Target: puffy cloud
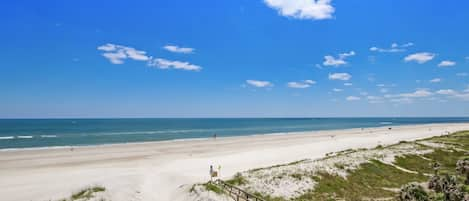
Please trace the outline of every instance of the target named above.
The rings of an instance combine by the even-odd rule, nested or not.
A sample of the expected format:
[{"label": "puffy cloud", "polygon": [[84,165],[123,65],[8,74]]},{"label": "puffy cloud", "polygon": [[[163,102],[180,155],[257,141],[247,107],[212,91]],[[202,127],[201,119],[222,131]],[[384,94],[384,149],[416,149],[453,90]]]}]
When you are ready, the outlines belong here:
[{"label": "puffy cloud", "polygon": [[[112,64],[123,64],[126,59],[129,59],[139,61],[146,61],[148,66],[155,67],[162,69],[178,69],[192,71],[199,71],[203,68],[197,65],[191,64],[189,62],[175,61],[159,58],[154,59],[150,56],[147,56],[145,51],[138,50],[132,47],[131,47],[109,43],[104,45],[97,47],[97,49],[104,52],[102,55],[109,60]],[[180,48],[176,46],[165,46],[165,49],[178,51],[183,53],[194,50],[191,48]]]},{"label": "puffy cloud", "polygon": [[384,102],[381,100],[384,98],[377,96],[368,96],[366,97],[369,103],[380,103]]},{"label": "puffy cloud", "polygon": [[339,92],[343,91],[343,89],[335,88],[333,88],[334,93],[335,92]]},{"label": "puffy cloud", "polygon": [[433,59],[436,55],[437,54],[426,52],[422,52],[420,53],[410,54],[404,58],[404,61],[409,62],[413,61],[418,63],[421,64],[425,63]]},{"label": "puffy cloud", "polygon": [[432,79],[428,82],[434,83],[438,83],[442,81],[441,78],[435,78],[433,79]]},{"label": "puffy cloud", "polygon": [[272,83],[268,81],[252,80],[246,80],[246,83],[252,86],[260,88],[268,87],[272,87],[273,85]]},{"label": "puffy cloud", "polygon": [[293,88],[308,88],[312,85],[306,84],[308,83],[294,82],[288,82],[287,85],[288,87]]},{"label": "puffy cloud", "polygon": [[105,53],[101,54],[111,62],[111,63],[116,64],[123,64],[125,59],[130,59],[140,61],[146,61],[150,60],[150,57],[146,55],[146,51],[137,50],[134,48],[126,46],[118,45],[109,43],[101,46],[98,46],[97,49],[102,51]]},{"label": "puffy cloud", "polygon": [[443,60],[445,61],[441,61],[438,65],[440,67],[448,67],[456,65],[456,62],[448,60]]},{"label": "puffy cloud", "polygon": [[412,43],[407,43],[400,45],[396,43],[392,43],[390,48],[386,48],[372,47],[369,49],[370,51],[381,52],[393,53],[397,52],[401,52],[406,51],[406,48],[415,45]]},{"label": "puffy cloud", "polygon": [[354,84],[350,83],[344,83],[344,86],[352,86]]},{"label": "puffy cloud", "polygon": [[346,100],[349,101],[357,101],[361,99],[360,97],[354,96],[350,96],[346,97]]},{"label": "puffy cloud", "polygon": [[101,45],[103,46],[98,46],[97,50],[98,48],[98,50],[107,51],[114,51],[118,48],[116,46],[118,45],[107,43],[109,44]]},{"label": "puffy cloud", "polygon": [[410,93],[392,94],[388,94],[384,95],[385,98],[389,98],[391,102],[408,103],[414,102],[413,101],[413,99],[418,98],[425,98],[434,95],[434,93],[426,89],[418,89],[415,91]]},{"label": "puffy cloud", "polygon": [[323,65],[326,66],[338,66],[347,64],[348,63],[344,60],[348,57],[356,55],[354,51],[351,51],[347,53],[343,53],[339,54],[338,58],[336,58],[330,55],[324,56],[324,60]]},{"label": "puffy cloud", "polygon": [[312,80],[305,80],[301,82],[288,82],[287,85],[288,87],[293,88],[307,88],[312,87],[310,86],[316,83],[316,82]]},{"label": "puffy cloud", "polygon": [[436,92],[437,94],[449,96],[449,97],[459,99],[465,101],[469,101],[469,87],[465,90],[462,91],[464,92],[459,92],[455,90],[451,89],[445,89],[439,90]]},{"label": "puffy cloud", "polygon": [[339,58],[337,59],[332,56],[328,55],[324,57],[325,61],[324,60],[323,65],[328,66],[337,66],[346,64],[346,61],[342,59]]},{"label": "puffy cloud", "polygon": [[401,97],[414,98],[423,97],[427,97],[432,95],[434,94],[426,89],[418,89],[414,92],[410,93],[403,93],[398,95]]},{"label": "puffy cloud", "polygon": [[413,101],[412,99],[408,98],[397,98],[389,100],[392,102],[399,103],[412,103]]},{"label": "puffy cloud", "polygon": [[163,47],[165,49],[171,52],[177,53],[181,53],[186,54],[192,53],[194,52],[194,48],[183,47],[179,47],[174,45],[167,45]]},{"label": "puffy cloud", "polygon": [[451,89],[441,89],[443,90],[439,90],[435,93],[439,94],[444,95],[453,95],[457,93],[457,92]]},{"label": "puffy cloud", "polygon": [[380,91],[381,93],[385,93],[389,92],[389,89],[385,88],[381,88]]},{"label": "puffy cloud", "polygon": [[367,99],[370,100],[381,100],[382,98],[383,97],[375,96],[367,96]]},{"label": "puffy cloud", "polygon": [[156,58],[148,63],[148,65],[162,69],[178,69],[192,71],[199,71],[203,68],[200,66],[188,63],[189,62],[173,61],[169,60],[160,58]]},{"label": "puffy cloud", "polygon": [[335,10],[331,4],[331,0],[264,0],[264,3],[268,6],[278,11],[279,14],[283,16],[296,18],[297,19],[310,19],[317,20],[330,19]]},{"label": "puffy cloud", "polygon": [[468,73],[462,72],[460,73],[456,73],[456,76],[464,77],[469,75]]},{"label": "puffy cloud", "polygon": [[329,80],[340,80],[345,81],[350,80],[352,76],[350,74],[346,73],[332,73],[334,74],[329,74],[329,77],[328,75]]}]

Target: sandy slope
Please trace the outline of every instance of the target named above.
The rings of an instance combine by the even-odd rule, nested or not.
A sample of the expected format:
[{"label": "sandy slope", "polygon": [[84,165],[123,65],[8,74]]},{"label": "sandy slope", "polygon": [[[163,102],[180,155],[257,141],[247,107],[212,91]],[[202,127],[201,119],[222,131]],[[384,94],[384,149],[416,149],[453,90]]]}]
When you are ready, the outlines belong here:
[{"label": "sandy slope", "polygon": [[331,131],[292,133],[285,135],[266,135],[183,141],[158,142],[114,145],[81,147],[72,149],[68,148],[24,150],[0,151],[0,194],[3,201],[21,201],[32,200],[36,201],[51,200],[68,197],[71,193],[87,186],[98,184],[107,187],[105,195],[110,200],[116,201],[159,200],[184,200],[188,198],[185,192],[193,183],[204,182],[209,179],[208,170],[210,164],[222,166],[221,175],[228,178],[238,171],[290,162],[307,158],[315,159],[322,157],[327,153],[351,148],[366,147],[373,147],[379,144],[389,144],[396,143],[401,140],[411,140],[429,137],[459,130],[469,130],[469,123],[466,124],[435,124],[393,127],[390,131],[385,127],[377,128],[337,130]]}]

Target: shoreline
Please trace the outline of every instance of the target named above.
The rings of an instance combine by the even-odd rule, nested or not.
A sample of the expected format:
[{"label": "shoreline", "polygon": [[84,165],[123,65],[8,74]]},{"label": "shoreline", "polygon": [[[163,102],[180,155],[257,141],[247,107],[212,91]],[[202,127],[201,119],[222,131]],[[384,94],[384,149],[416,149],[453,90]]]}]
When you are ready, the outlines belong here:
[{"label": "shoreline", "polygon": [[[199,138],[183,138],[167,140],[156,140],[148,141],[130,142],[114,143],[92,144],[73,145],[55,146],[50,146],[15,148],[0,148],[0,152],[31,151],[41,150],[58,149],[68,149],[72,148],[76,149],[85,148],[101,147],[116,146],[142,145],[153,144],[170,143],[175,142],[198,141],[207,141],[214,140],[214,137],[201,137]],[[366,130],[372,129],[387,128],[391,127],[394,129],[405,127],[421,126],[425,125],[432,126],[430,125],[453,124],[465,124],[469,123],[469,122],[461,122],[457,123],[441,123],[419,124],[407,124],[403,125],[385,124],[380,124],[376,126],[363,127],[359,128],[332,129],[316,130],[295,131],[291,132],[279,132],[259,134],[253,134],[230,136],[219,136],[215,139],[219,140],[238,138],[251,137],[262,136],[269,136],[292,135],[299,135],[319,133],[323,132],[340,131],[353,131],[359,129],[362,131],[362,129]]]},{"label": "shoreline", "polygon": [[0,151],[0,192],[6,201],[41,200],[56,200],[70,196],[72,193],[91,185],[100,185],[106,187],[107,199],[115,201],[151,201],[155,200],[168,201],[188,200],[187,191],[194,184],[209,181],[208,169],[209,165],[222,166],[221,173],[222,179],[230,178],[237,172],[258,168],[287,163],[304,159],[316,159],[324,157],[328,153],[347,149],[366,148],[372,148],[381,145],[394,144],[404,140],[414,140],[437,136],[452,132],[463,130],[469,130],[469,123],[439,123],[395,126],[385,126],[361,129],[361,128],[288,133],[273,135],[262,135],[240,136],[200,140],[166,141],[76,147],[72,150],[65,148],[30,150],[22,150]]}]

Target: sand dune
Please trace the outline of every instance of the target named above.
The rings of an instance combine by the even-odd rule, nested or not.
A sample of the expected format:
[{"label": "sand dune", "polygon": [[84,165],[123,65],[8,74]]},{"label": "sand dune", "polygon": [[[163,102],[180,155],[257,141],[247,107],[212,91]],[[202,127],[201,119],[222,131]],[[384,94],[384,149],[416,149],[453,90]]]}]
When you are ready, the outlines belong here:
[{"label": "sand dune", "polygon": [[265,135],[182,141],[155,142],[112,145],[92,146],[67,148],[16,150],[0,151],[0,193],[4,201],[20,201],[31,200],[35,201],[54,200],[70,196],[74,192],[91,185],[101,185],[106,187],[105,197],[109,200],[117,201],[160,200],[164,201],[183,200],[187,199],[185,192],[192,184],[209,180],[209,165],[221,166],[221,176],[227,178],[240,171],[260,167],[290,162],[307,158],[315,159],[322,157],[327,153],[352,148],[367,147],[373,147],[379,144],[391,144],[403,140],[412,140],[434,136],[461,130],[469,130],[469,122],[459,124],[433,124],[406,126],[393,126],[392,130],[388,130],[389,126],[376,128],[337,130],[314,132],[290,133],[286,135]]}]

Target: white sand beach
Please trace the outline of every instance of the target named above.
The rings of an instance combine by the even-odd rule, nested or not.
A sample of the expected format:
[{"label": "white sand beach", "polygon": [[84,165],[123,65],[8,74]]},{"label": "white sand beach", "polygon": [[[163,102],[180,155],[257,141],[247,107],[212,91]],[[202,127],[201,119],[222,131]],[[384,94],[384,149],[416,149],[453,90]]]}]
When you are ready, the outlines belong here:
[{"label": "white sand beach", "polygon": [[106,189],[105,196],[107,200],[120,201],[163,201],[188,200],[188,189],[195,183],[205,182],[209,180],[209,165],[221,166],[221,178],[229,178],[237,172],[255,168],[291,162],[304,159],[315,159],[323,157],[328,153],[353,148],[370,148],[378,145],[392,144],[404,140],[412,140],[441,135],[462,130],[469,130],[469,122],[460,124],[434,124],[403,126],[397,126],[387,125],[386,127],[278,134],[181,141],[173,141],[141,143],[63,148],[11,150],[0,151],[0,193],[2,201],[36,201],[55,200],[68,197],[74,192],[92,185],[103,185]]}]

